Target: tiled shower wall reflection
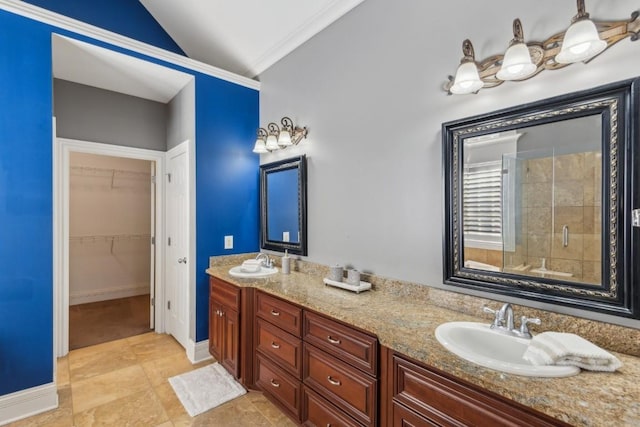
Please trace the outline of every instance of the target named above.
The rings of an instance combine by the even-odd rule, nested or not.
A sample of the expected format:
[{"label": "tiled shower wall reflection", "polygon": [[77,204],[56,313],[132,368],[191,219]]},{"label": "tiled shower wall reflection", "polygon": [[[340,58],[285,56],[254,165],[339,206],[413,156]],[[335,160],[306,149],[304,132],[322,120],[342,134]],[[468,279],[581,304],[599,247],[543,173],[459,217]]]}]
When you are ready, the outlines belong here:
[{"label": "tiled shower wall reflection", "polygon": [[[530,265],[532,269],[541,267],[544,258],[547,270],[571,273],[573,277],[564,279],[597,284],[601,283],[601,187],[602,181],[601,152],[585,152],[558,156],[525,160],[520,171],[521,177],[521,210],[517,232],[516,248],[513,253],[505,252],[504,261],[507,269],[523,264]],[[563,245],[563,226],[568,226],[568,245]]]}]

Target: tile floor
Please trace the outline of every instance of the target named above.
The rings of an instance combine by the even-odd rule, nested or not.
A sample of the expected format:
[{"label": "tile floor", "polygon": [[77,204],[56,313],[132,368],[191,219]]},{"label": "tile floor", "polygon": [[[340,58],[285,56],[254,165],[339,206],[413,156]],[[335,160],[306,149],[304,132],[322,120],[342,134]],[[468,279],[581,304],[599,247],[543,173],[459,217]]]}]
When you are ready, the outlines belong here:
[{"label": "tile floor", "polygon": [[193,366],[188,360],[183,349],[171,336],[152,332],[145,334],[71,351],[68,356],[58,359],[57,372],[57,382],[59,393],[59,408],[10,424],[11,427],[34,426],[60,427],[109,426],[180,427],[184,426],[257,427],[288,427],[296,425],[261,394],[253,391],[211,410],[192,418],[185,411],[169,383],[168,378],[203,366],[213,361],[207,361]]}]

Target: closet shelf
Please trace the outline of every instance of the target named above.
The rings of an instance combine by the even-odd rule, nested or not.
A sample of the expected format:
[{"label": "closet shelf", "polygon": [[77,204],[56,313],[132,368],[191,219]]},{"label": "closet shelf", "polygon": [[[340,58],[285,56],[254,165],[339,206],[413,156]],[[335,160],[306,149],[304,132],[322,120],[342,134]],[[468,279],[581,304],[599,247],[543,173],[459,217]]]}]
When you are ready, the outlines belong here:
[{"label": "closet shelf", "polygon": [[145,240],[150,240],[151,236],[150,234],[119,234],[117,235],[94,235],[74,236],[70,236],[69,240],[72,242],[84,244],[85,243],[96,243],[105,242],[122,241]]},{"label": "closet shelf", "polygon": [[115,175],[122,177],[131,178],[150,179],[150,172],[125,170],[121,169],[78,166],[71,166],[70,170],[73,175],[77,175],[92,176],[110,178]]},{"label": "closet shelf", "polygon": [[151,234],[119,234],[117,235],[97,235],[75,236],[70,236],[70,242],[83,244],[88,243],[106,243],[110,244],[110,252],[112,256],[114,252],[114,243],[124,241],[146,241],[150,242],[151,238]]},{"label": "closet shelf", "polygon": [[110,179],[111,189],[115,189],[115,179],[124,180],[135,180],[147,182],[151,182],[151,173],[142,171],[134,171],[118,169],[80,166],[70,166],[70,175],[75,176],[79,176]]}]

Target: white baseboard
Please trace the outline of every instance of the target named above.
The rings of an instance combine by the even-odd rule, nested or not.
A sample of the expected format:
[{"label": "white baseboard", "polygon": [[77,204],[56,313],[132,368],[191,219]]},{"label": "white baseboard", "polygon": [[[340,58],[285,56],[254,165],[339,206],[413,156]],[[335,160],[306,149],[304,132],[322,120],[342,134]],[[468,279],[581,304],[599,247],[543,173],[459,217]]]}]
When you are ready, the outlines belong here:
[{"label": "white baseboard", "polygon": [[148,283],[131,286],[127,286],[92,290],[80,292],[74,292],[69,295],[69,305],[75,305],[108,300],[131,297],[140,295],[149,294],[150,290],[150,285]]},{"label": "white baseboard", "polygon": [[47,384],[20,391],[6,395],[0,397],[0,426],[21,419],[35,415],[58,407],[58,399],[57,388],[54,382]]},{"label": "white baseboard", "polygon": [[186,350],[188,359],[190,360],[192,364],[194,364],[213,358],[209,352],[209,341],[207,340],[201,341],[197,343],[189,339],[187,348]]}]

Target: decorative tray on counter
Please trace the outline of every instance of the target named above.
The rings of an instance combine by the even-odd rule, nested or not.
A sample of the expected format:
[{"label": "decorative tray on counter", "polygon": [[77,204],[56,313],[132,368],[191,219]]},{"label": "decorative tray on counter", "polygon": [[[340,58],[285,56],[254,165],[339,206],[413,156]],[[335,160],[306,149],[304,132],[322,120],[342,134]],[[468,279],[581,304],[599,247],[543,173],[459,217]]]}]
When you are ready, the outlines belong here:
[{"label": "decorative tray on counter", "polygon": [[324,278],[323,281],[325,285],[336,287],[358,293],[371,289],[371,283],[363,281],[360,281],[359,285],[354,285],[344,282],[340,282],[331,280],[327,278]]}]

